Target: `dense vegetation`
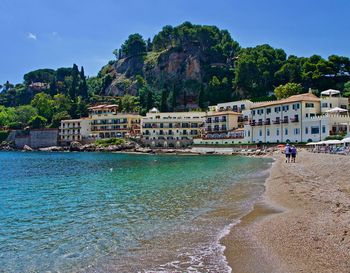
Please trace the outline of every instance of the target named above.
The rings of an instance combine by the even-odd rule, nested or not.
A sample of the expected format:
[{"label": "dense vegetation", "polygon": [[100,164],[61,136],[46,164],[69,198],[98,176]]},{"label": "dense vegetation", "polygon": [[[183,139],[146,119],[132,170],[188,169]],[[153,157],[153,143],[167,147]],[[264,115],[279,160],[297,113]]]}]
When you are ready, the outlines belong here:
[{"label": "dense vegetation", "polygon": [[139,34],[133,34],[117,49],[113,51],[116,59],[105,65],[95,77],[86,78],[83,69],[74,64],[72,68],[40,69],[25,74],[23,83],[17,84],[5,83],[0,86],[0,128],[23,128],[27,126],[36,128],[47,127],[57,127],[61,119],[82,117],[86,115],[88,105],[99,103],[117,103],[121,111],[145,113],[154,106],[163,111],[198,109],[205,109],[208,105],[237,99],[250,98],[255,100],[267,97],[275,90],[277,97],[281,98],[297,93],[303,92],[311,88],[318,92],[329,88],[340,89],[346,97],[350,95],[350,61],[348,57],[333,55],[326,59],[316,55],[308,57],[287,56],[284,50],[274,48],[269,45],[259,45],[255,47],[243,48],[233,39],[228,31],[212,26],[195,25],[187,22],[175,27],[166,26],[155,36],[146,40]]}]

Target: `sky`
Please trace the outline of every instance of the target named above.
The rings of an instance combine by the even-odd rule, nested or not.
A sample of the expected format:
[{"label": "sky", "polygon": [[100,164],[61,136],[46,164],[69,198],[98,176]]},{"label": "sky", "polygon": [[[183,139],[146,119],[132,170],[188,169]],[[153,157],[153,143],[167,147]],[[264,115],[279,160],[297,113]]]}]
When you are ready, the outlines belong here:
[{"label": "sky", "polygon": [[324,57],[334,54],[350,57],[350,22],[349,18],[350,0],[200,0],[96,0],[0,0],[0,84],[8,80],[13,83],[22,83],[24,74],[35,69],[46,68],[70,67],[74,63],[84,67],[86,74],[92,76],[97,74],[101,67],[114,58],[112,51],[121,45],[131,33],[140,33],[145,38],[152,37],[166,25],[178,25],[186,21],[196,24],[215,25],[222,29],[227,29],[235,40],[243,47],[254,46],[267,43],[276,48],[282,48],[289,54],[300,56],[320,55]]}]

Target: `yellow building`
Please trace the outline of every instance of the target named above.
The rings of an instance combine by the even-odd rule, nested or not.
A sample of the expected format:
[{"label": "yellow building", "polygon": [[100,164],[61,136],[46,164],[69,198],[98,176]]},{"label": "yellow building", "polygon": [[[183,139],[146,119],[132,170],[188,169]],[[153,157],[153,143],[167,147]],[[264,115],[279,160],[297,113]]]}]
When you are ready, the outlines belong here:
[{"label": "yellow building", "polygon": [[140,124],[141,116],[137,114],[119,113],[117,105],[100,105],[89,108],[89,116],[86,118],[66,120],[62,120],[61,123],[59,137],[61,143],[66,144],[73,141],[76,141],[88,143],[96,139],[101,139],[119,137],[135,137],[141,135]]},{"label": "yellow building", "polygon": [[100,106],[89,107],[89,117],[91,120],[91,131],[92,137],[103,139],[103,138],[107,138],[132,136],[134,137],[140,135],[141,132],[140,127],[140,122],[141,116],[137,114],[121,113],[117,113],[118,107],[117,105],[98,105]]},{"label": "yellow building", "polygon": [[223,137],[227,137],[231,131],[232,131],[239,128],[239,124],[238,119],[241,115],[241,114],[236,112],[230,111],[224,111],[222,112],[210,112],[206,114],[205,119],[205,132],[208,137],[216,135],[220,135]]}]

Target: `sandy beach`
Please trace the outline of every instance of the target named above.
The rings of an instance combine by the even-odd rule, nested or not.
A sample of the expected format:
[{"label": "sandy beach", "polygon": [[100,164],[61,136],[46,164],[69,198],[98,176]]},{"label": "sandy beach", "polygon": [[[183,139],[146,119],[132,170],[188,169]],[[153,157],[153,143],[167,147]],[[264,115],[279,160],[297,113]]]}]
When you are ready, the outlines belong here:
[{"label": "sandy beach", "polygon": [[266,191],[261,201],[257,204],[252,212],[242,219],[240,224],[234,227],[229,235],[223,239],[222,243],[226,246],[225,254],[234,273],[264,273],[313,272],[321,273],[325,272],[350,273],[350,158],[344,156],[324,154],[313,154],[302,150],[299,155],[296,163],[285,164],[283,155],[276,152],[274,156],[276,160],[272,167],[270,176],[266,182]]}]

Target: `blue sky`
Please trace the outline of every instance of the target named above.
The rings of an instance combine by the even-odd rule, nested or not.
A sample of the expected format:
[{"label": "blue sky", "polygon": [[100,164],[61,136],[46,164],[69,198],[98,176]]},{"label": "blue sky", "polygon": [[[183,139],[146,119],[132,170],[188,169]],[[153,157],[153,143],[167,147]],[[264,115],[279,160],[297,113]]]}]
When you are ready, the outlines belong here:
[{"label": "blue sky", "polygon": [[119,47],[129,34],[138,32],[146,38],[151,37],[165,25],[177,25],[185,21],[200,24],[216,25],[220,28],[228,29],[234,39],[244,47],[267,43],[275,47],[284,49],[287,53],[302,56],[317,54],[326,57],[331,54],[350,56],[350,22],[349,18],[350,0],[217,0],[213,1],[205,0],[126,0],[22,0],[0,0],[0,83],[10,80],[15,83],[22,82],[24,74],[37,68],[57,68],[74,64],[83,65],[88,75],[96,75],[101,67],[113,58],[112,50]]}]

